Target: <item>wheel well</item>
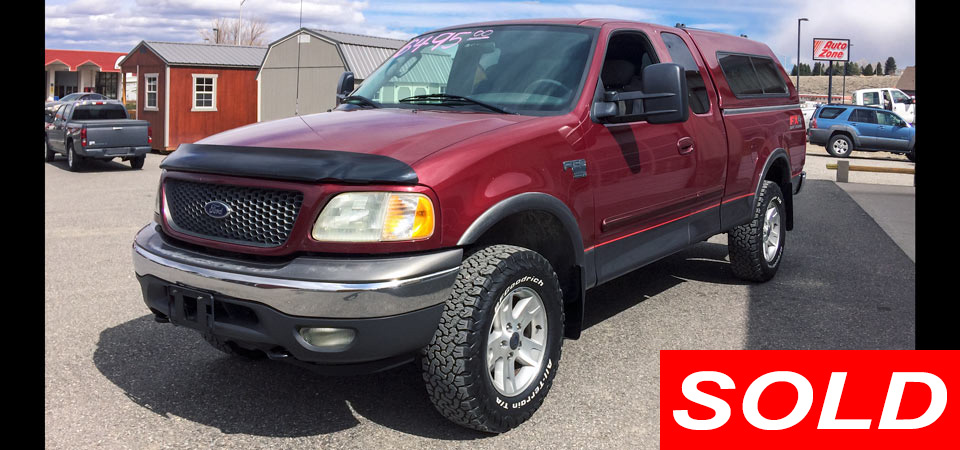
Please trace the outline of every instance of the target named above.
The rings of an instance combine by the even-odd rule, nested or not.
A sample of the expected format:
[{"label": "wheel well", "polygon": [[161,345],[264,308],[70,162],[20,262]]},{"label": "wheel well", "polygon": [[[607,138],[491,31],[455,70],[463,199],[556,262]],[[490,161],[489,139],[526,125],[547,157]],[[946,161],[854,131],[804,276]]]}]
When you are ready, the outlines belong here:
[{"label": "wheel well", "polygon": [[829,140],[838,135],[842,135],[847,137],[851,142],[851,143],[855,142],[853,137],[849,132],[845,131],[838,131],[840,130],[832,132],[828,140],[828,146],[829,144]]},{"label": "wheel well", "polygon": [[[464,257],[482,248],[492,245],[501,244],[514,245],[532,250],[542,255],[552,266],[558,277],[564,298],[568,332],[566,337],[577,338],[582,317],[581,302],[581,268],[576,264],[575,251],[570,240],[570,235],[558,218],[549,212],[536,210],[515,213],[502,219],[484,232],[476,241],[465,248]],[[576,331],[570,331],[571,325]]]},{"label": "wheel well", "polygon": [[786,230],[793,230],[793,206],[791,173],[789,163],[783,158],[777,158],[769,168],[763,179],[772,181],[778,185],[784,197],[786,212]]}]

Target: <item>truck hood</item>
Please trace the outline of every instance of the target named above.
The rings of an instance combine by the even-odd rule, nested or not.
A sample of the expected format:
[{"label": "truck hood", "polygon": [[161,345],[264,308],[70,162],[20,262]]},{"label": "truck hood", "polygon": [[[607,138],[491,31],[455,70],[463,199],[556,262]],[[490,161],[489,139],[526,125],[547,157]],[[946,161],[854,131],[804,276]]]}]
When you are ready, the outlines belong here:
[{"label": "truck hood", "polygon": [[196,144],[342,151],[387,156],[411,165],[415,162],[435,152],[462,140],[503,127],[528,120],[534,117],[470,112],[434,111],[394,109],[363,109],[348,111],[336,111],[289,118],[254,124],[220,133],[201,140]]}]

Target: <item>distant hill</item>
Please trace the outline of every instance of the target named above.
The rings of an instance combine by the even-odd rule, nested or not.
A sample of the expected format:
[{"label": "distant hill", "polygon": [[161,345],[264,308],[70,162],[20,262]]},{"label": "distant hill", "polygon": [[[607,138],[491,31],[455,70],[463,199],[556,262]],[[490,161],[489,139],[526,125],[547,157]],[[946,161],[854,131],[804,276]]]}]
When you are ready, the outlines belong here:
[{"label": "distant hill", "polygon": [[[849,96],[851,92],[859,89],[895,87],[900,77],[895,75],[887,76],[848,76],[846,78],[846,95]],[[828,87],[828,76],[800,76],[800,93],[804,94],[827,95]],[[834,75],[833,80],[833,95],[841,95],[844,84],[844,77],[841,75]],[[792,76],[790,79],[792,83],[796,84],[796,77]]]}]

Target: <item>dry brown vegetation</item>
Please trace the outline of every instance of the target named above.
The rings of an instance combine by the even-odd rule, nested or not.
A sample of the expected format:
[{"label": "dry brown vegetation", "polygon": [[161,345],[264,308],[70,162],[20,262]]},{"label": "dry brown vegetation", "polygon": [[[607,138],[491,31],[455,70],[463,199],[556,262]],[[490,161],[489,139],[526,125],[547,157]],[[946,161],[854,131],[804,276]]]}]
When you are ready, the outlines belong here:
[{"label": "dry brown vegetation", "polygon": [[[895,87],[900,76],[847,76],[846,78],[846,95],[849,96],[854,91],[860,89]],[[827,95],[828,89],[828,76],[800,76],[800,94],[806,94]],[[839,76],[835,75],[833,78],[833,95],[841,95],[843,91],[844,83],[843,75]],[[792,83],[796,84],[796,75],[789,78]]]}]

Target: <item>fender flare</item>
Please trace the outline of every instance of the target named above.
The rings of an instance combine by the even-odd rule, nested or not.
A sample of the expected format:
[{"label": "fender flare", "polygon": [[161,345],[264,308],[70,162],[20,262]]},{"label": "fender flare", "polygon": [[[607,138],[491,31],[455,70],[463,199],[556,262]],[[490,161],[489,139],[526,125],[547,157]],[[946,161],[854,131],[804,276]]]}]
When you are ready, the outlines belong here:
[{"label": "fender flare", "polygon": [[566,232],[573,252],[574,267],[579,276],[575,283],[580,287],[571,297],[564,296],[568,302],[565,309],[564,337],[571,339],[579,338],[582,328],[587,286],[595,283],[595,274],[593,264],[593,254],[587,255],[584,250],[583,242],[578,223],[570,209],[560,200],[548,194],[537,192],[528,192],[515,195],[500,201],[480,215],[467,229],[460,238],[457,245],[462,246],[473,244],[486,232],[502,220],[514,214],[527,211],[541,211],[549,213],[558,219]]},{"label": "fender flare", "polygon": [[575,217],[568,207],[559,199],[549,194],[538,192],[527,192],[512,196],[500,201],[488,209],[477,218],[471,224],[463,233],[457,243],[458,247],[472,244],[495,224],[509,216],[521,212],[538,210],[550,213],[560,221],[568,235],[572,247],[574,251],[574,260],[576,265],[583,266],[584,262],[584,246],[578,223]]},{"label": "fender flare", "polygon": [[853,143],[854,148],[860,148],[860,138],[855,128],[851,126],[847,125],[835,125],[829,128],[830,134],[825,144],[829,145],[829,140],[836,132],[840,131],[844,132],[850,136]]},{"label": "fender flare", "polygon": [[[759,197],[762,182],[766,177],[772,165],[779,160],[783,160],[788,169],[788,177],[792,177],[792,167],[786,150],[782,148],[776,148],[769,155],[756,182],[755,190],[755,194],[750,201],[750,211],[754,211],[756,207],[756,202]],[[793,214],[792,187],[785,190],[781,189],[786,203],[786,213],[787,231],[792,230],[793,226]]]}]

